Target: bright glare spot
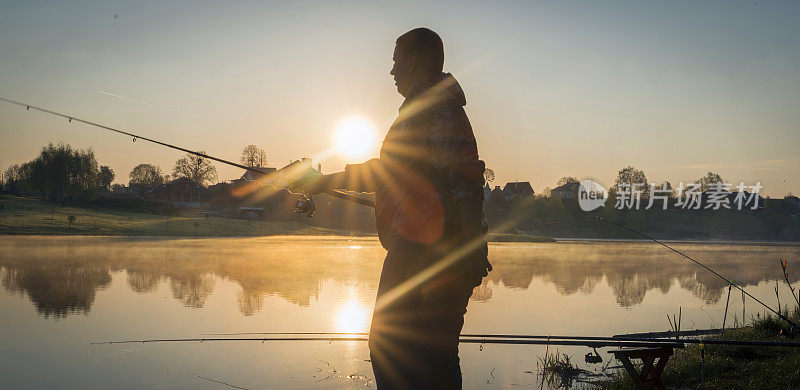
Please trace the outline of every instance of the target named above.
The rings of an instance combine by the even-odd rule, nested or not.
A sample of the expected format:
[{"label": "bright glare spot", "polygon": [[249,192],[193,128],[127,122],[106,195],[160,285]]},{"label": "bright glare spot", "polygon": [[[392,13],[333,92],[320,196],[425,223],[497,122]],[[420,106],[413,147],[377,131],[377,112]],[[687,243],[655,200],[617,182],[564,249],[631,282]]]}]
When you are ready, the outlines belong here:
[{"label": "bright glare spot", "polygon": [[359,117],[351,117],[342,121],[337,127],[334,140],[336,149],[340,154],[352,159],[361,159],[367,157],[373,151],[376,144],[376,139],[375,128],[370,122],[363,118]]},{"label": "bright glare spot", "polygon": [[359,245],[351,245],[347,248],[352,249],[360,249],[363,248]]},{"label": "bright glare spot", "polygon": [[353,333],[366,331],[368,323],[368,310],[362,306],[360,306],[354,301],[349,301],[339,311],[337,318],[337,328],[339,332]]}]

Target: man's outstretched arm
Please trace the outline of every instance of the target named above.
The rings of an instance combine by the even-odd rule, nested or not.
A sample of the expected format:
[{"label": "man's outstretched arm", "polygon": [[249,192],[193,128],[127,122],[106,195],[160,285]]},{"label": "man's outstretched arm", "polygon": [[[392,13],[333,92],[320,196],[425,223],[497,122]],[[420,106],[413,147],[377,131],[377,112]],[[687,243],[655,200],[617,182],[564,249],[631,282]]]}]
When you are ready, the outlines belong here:
[{"label": "man's outstretched arm", "polygon": [[360,164],[348,164],[344,171],[331,174],[315,176],[311,176],[301,179],[294,183],[295,186],[313,195],[318,194],[331,189],[343,189],[360,192],[375,192],[377,189],[381,164],[379,159],[373,159]]}]

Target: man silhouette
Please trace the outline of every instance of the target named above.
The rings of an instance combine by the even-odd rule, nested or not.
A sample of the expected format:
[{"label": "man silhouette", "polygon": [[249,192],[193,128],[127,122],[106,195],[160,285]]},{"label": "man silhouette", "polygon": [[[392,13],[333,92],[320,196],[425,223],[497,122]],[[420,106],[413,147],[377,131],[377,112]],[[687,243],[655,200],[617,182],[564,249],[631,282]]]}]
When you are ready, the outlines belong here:
[{"label": "man silhouette", "polygon": [[458,342],[469,298],[473,289],[490,270],[485,239],[486,226],[483,210],[484,163],[479,160],[474,134],[463,107],[467,103],[463,91],[451,74],[442,72],[444,55],[442,39],[428,28],[416,28],[402,35],[396,40],[391,71],[397,90],[405,99],[383,142],[379,158],[360,164],[347,165],[344,172],[304,179],[296,185],[312,194],[336,188],[376,193],[376,229],[381,243],[387,251],[382,270],[369,338],[370,356],[378,389],[461,389],[461,376],[458,354]]}]

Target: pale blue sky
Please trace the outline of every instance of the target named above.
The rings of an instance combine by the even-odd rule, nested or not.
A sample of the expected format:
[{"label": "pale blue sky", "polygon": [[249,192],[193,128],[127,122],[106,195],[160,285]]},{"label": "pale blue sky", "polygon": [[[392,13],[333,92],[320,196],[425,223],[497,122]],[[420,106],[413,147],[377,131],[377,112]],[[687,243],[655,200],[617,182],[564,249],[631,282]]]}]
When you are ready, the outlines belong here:
[{"label": "pale blue sky", "polygon": [[[0,1],[0,96],[28,102],[236,160],[243,146],[252,143],[262,146],[275,166],[303,156],[315,156],[330,147],[333,129],[342,118],[359,114],[376,124],[381,139],[401,101],[388,74],[395,37],[413,27],[426,26],[438,31],[445,41],[446,70],[454,73],[467,93],[467,107],[483,158],[496,172],[499,184],[512,180],[530,180],[537,191],[553,186],[560,176],[591,177],[607,185],[626,164],[643,169],[651,181],[691,181],[713,169],[729,181],[762,182],[766,194],[778,197],[800,189],[800,2],[502,2],[294,2],[290,4],[257,2],[180,2]],[[175,151],[141,143],[0,103],[0,169],[33,158],[44,143],[61,140],[77,147],[93,147],[100,162],[112,166],[121,183],[135,164],[154,161],[167,172],[179,156]],[[322,161],[324,171],[342,169],[345,159],[335,156]],[[218,165],[221,180],[241,175],[239,170]],[[101,92],[129,97],[153,104],[148,105],[114,97]]]}]

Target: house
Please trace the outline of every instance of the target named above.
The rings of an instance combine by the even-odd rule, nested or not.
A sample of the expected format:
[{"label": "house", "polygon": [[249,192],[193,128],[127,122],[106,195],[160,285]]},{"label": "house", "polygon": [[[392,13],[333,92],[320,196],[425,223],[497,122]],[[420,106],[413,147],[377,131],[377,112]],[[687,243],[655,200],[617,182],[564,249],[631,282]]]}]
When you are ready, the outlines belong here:
[{"label": "house", "polygon": [[514,199],[525,197],[534,196],[534,190],[529,182],[508,182],[503,189],[503,196],[507,203]]},{"label": "house", "polygon": [[189,178],[181,177],[166,183],[155,186],[148,189],[143,193],[146,198],[175,202],[200,202],[204,196],[205,189]]},{"label": "house", "polygon": [[551,190],[551,196],[559,198],[563,200],[566,199],[573,199],[576,195],[580,184],[577,182],[571,182],[557,187]]},{"label": "house", "polygon": [[207,196],[216,207],[226,208],[233,214],[250,218],[284,220],[292,215],[293,209],[285,202],[288,192],[278,189],[305,175],[320,175],[321,165],[314,169],[311,159],[307,158],[302,159],[294,161],[279,169],[272,167],[257,167],[259,171],[251,170],[245,171],[242,176],[227,183],[219,183],[209,187]]},{"label": "house", "polygon": [[495,188],[491,191],[489,196],[488,199],[494,202],[499,200],[503,200],[504,199],[504,195],[502,190],[500,186],[495,186]]},{"label": "house", "polygon": [[265,177],[277,171],[275,167],[258,167],[259,170],[265,173],[255,171],[247,170],[243,174],[239,179],[235,179],[233,183],[244,182],[252,182],[260,180]]}]

